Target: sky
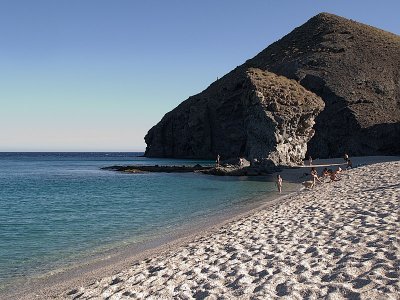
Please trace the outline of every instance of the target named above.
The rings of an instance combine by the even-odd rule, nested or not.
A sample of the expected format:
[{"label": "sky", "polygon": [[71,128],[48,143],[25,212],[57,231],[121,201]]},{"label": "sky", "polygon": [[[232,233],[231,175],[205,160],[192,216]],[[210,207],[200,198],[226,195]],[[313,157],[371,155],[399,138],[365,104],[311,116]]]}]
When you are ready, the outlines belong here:
[{"label": "sky", "polygon": [[395,33],[400,35],[400,0],[372,1],[368,0],[294,1],[285,0],[275,1],[204,0],[200,1],[156,0],[139,1],[131,0],[0,0],[0,151],[145,151],[144,136],[164,115],[190,96],[201,92],[219,77],[224,75],[320,12],[329,12]]}]

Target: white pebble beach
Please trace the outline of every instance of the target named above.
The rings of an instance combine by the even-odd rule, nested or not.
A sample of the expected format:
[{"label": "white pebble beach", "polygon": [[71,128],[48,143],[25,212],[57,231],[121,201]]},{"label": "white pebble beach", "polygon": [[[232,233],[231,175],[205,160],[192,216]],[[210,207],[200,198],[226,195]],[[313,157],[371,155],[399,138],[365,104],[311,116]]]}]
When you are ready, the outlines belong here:
[{"label": "white pebble beach", "polygon": [[[113,270],[112,274],[97,274],[89,280],[67,282],[30,293],[20,298],[40,299],[260,299],[400,299],[400,160],[361,166],[341,173],[341,181],[319,184],[313,190],[304,190],[284,196],[273,204],[263,206],[202,233],[196,234],[177,244],[132,260],[120,270]],[[89,276],[84,274],[76,276]]]}]

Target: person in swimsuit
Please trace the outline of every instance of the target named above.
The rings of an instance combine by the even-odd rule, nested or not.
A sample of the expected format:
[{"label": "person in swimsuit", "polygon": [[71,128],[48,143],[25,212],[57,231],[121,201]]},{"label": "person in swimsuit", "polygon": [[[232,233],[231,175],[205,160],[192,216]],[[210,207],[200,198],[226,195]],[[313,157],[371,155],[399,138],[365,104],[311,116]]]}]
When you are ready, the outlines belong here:
[{"label": "person in swimsuit", "polygon": [[277,184],[278,192],[281,193],[282,191],[282,183],[283,181],[281,176],[279,175],[277,175],[277,179],[276,186]]},{"label": "person in swimsuit", "polygon": [[311,175],[313,182],[314,187],[316,183],[317,180],[319,183],[323,183],[322,182],[318,177],[317,171],[315,167],[312,167],[311,171]]}]

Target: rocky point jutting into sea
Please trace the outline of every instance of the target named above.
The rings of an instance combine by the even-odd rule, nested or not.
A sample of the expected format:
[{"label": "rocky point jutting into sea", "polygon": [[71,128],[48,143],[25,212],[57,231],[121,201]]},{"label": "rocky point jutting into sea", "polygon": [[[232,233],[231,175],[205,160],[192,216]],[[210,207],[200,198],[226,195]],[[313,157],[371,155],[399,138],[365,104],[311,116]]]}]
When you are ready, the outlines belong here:
[{"label": "rocky point jutting into sea", "polygon": [[345,151],[353,155],[391,155],[400,153],[400,36],[328,13],[321,13],[316,16],[209,86],[206,90],[189,98],[163,117],[159,123],[149,130],[145,138],[147,145],[145,156],[152,157],[197,158],[214,158],[219,153],[223,159],[245,157],[251,161],[258,160],[270,165],[290,165],[299,163],[307,153],[316,158],[341,157]]}]

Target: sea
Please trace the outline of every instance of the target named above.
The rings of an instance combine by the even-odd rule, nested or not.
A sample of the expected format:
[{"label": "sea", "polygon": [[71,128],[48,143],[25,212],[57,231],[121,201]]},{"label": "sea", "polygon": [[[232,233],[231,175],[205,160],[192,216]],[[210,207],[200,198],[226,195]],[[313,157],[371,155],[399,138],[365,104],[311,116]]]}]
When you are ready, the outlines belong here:
[{"label": "sea", "polygon": [[177,231],[204,225],[205,221],[256,207],[266,201],[266,196],[276,195],[276,188],[270,177],[223,177],[192,173],[152,173],[130,174],[100,169],[107,166],[124,165],[213,165],[212,161],[143,158],[143,153],[118,153],[114,152],[74,153],[51,152],[47,153],[4,153],[0,154],[0,289],[5,289],[11,282],[24,280],[62,268],[128,245],[145,243]]}]

